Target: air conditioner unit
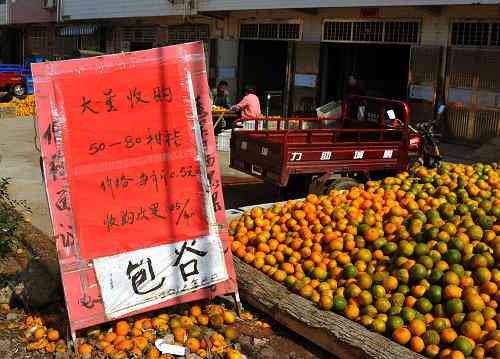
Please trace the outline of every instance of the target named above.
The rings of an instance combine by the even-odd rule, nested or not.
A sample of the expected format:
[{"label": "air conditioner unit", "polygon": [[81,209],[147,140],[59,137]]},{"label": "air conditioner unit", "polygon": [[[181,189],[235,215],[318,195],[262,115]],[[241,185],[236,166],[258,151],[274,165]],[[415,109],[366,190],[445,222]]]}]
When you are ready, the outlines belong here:
[{"label": "air conditioner unit", "polygon": [[45,9],[55,9],[56,7],[56,1],[58,0],[42,0],[42,7]]}]

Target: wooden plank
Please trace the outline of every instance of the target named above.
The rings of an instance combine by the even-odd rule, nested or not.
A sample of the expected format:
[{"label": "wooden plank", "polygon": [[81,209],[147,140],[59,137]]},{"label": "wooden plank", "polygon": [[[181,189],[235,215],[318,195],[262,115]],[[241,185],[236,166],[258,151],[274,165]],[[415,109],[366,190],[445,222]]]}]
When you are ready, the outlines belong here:
[{"label": "wooden plank", "polygon": [[424,358],[423,356],[400,345],[379,334],[370,331],[359,324],[332,312],[321,310],[310,301],[289,291],[286,287],[274,281],[258,270],[246,264],[235,256],[234,263],[238,281],[239,292],[244,301],[273,318],[276,321],[340,358],[362,358],[379,359]]}]

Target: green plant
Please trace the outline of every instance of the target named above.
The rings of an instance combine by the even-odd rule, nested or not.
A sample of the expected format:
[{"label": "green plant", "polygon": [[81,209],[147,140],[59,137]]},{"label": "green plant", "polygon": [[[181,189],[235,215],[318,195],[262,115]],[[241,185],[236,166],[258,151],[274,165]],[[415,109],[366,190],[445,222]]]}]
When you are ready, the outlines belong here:
[{"label": "green plant", "polygon": [[4,253],[9,252],[16,248],[17,240],[16,232],[19,225],[23,220],[22,212],[31,212],[25,201],[16,200],[11,198],[9,194],[8,189],[10,182],[10,178],[1,177],[0,180],[0,253]]}]

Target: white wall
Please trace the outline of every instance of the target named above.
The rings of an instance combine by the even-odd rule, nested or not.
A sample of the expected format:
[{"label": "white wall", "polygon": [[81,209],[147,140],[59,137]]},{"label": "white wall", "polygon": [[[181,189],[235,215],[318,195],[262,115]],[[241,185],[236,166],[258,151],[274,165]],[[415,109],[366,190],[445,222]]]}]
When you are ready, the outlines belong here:
[{"label": "white wall", "polygon": [[183,5],[178,3],[173,5],[167,0],[88,0],[84,1],[80,0],[64,0],[63,3],[62,13],[63,19],[71,20],[94,19],[115,18],[156,16],[183,15]]},{"label": "white wall", "polygon": [[[500,6],[479,6],[471,5],[469,6],[458,6],[442,7],[440,11],[422,7],[379,7],[379,18],[386,19],[394,18],[409,19],[417,19],[422,21],[421,40],[421,45],[444,45],[448,44],[449,25],[452,20],[469,18],[480,19],[500,19]],[[322,20],[338,18],[355,19],[360,18],[360,8],[341,8],[335,9],[320,9],[317,15],[312,15],[296,10],[265,10],[243,11],[231,13],[226,32],[228,38],[238,38],[240,20],[245,20],[257,22],[270,19],[282,20],[293,19],[301,19],[303,23],[303,41],[310,42],[321,42]]]},{"label": "white wall", "polygon": [[200,11],[220,11],[243,10],[268,9],[315,8],[348,7],[397,6],[418,6],[441,5],[460,5],[476,3],[477,4],[497,4],[498,0],[404,0],[359,0],[355,1],[349,0],[311,0],[307,1],[301,0],[255,0],[251,1],[235,0],[199,0],[199,7]]}]

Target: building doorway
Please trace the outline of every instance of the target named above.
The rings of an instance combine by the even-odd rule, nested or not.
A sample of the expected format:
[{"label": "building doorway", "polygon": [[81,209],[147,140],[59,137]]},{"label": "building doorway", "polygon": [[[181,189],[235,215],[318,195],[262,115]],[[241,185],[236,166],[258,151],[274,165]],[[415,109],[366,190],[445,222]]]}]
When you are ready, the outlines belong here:
[{"label": "building doorway", "polygon": [[244,87],[248,85],[252,85],[256,87],[257,95],[261,102],[262,110],[266,112],[266,97],[268,93],[272,94],[270,106],[270,114],[281,114],[283,110],[283,102],[286,85],[286,73],[288,57],[288,41],[259,40],[241,40],[239,53],[239,81],[238,85],[240,97],[243,93]]},{"label": "building doorway", "polygon": [[406,99],[409,73],[410,45],[360,44],[328,43],[322,45],[322,88],[321,103],[343,99],[347,79],[350,74],[355,74],[360,81],[367,96],[381,97],[395,99]]}]

